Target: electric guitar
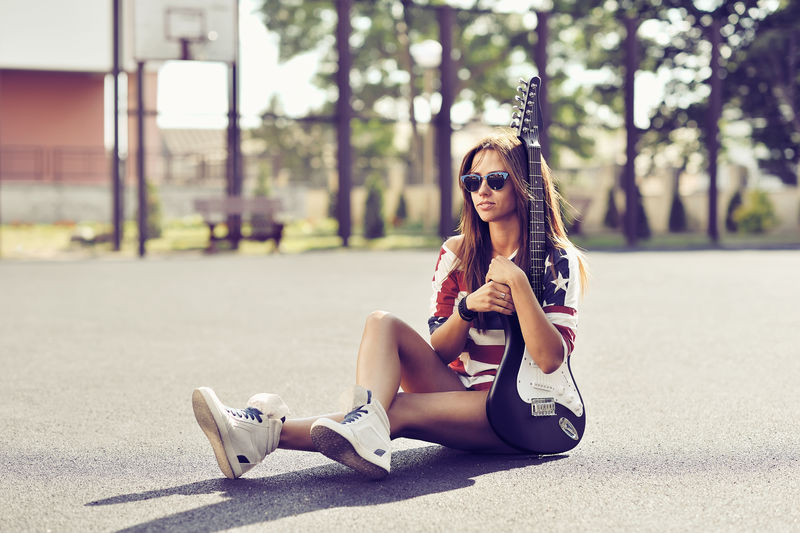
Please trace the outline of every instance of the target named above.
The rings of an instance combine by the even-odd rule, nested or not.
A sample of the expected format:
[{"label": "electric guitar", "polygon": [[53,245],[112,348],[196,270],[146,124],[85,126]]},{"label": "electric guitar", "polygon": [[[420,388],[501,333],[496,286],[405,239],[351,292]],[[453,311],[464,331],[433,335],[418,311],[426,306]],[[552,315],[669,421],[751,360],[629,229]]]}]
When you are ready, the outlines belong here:
[{"label": "electric guitar", "polygon": [[[524,452],[539,454],[562,453],[575,447],[582,438],[585,426],[585,412],[582,399],[574,380],[567,357],[556,372],[546,374],[537,366],[526,349],[517,316],[503,316],[506,343],[503,356],[487,399],[487,416],[494,431],[504,442]],[[542,303],[543,277],[545,271],[546,243],[541,164],[541,149],[539,138],[542,122],[539,99],[540,77],[533,76],[527,84],[523,78],[518,89],[522,94],[516,96],[519,106],[511,126],[517,128],[517,134],[527,149],[529,172],[528,189],[530,201],[530,269],[529,278],[538,302]]]}]

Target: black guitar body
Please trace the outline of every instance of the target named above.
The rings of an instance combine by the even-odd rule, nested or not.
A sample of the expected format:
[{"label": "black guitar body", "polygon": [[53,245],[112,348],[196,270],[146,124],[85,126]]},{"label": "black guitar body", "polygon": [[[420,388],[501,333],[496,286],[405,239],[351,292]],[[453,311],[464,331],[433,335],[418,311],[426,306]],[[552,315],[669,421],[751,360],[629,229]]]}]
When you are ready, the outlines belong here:
[{"label": "black guitar body", "polygon": [[[509,445],[524,452],[539,454],[563,453],[575,447],[582,437],[585,426],[585,411],[582,399],[573,378],[568,355],[560,367],[553,373],[545,374],[526,353],[524,339],[516,315],[509,318],[502,316],[505,330],[505,350],[487,399],[486,411],[490,424],[498,436]],[[530,210],[528,236],[530,247],[530,271],[528,275],[536,299],[542,304],[543,284],[547,252],[543,178],[541,166],[541,149],[539,138],[542,121],[539,100],[540,78],[535,76],[528,81],[522,79],[518,89],[523,95],[516,98],[520,104],[512,125],[518,128],[517,133],[526,150],[528,162],[528,193]]]},{"label": "black guitar body", "polygon": [[[509,317],[503,316],[506,344],[504,353],[501,363],[487,399],[487,414],[491,413],[489,417],[490,423],[496,434],[507,444],[524,452],[536,454],[554,454],[566,452],[577,446],[584,432],[585,424],[585,409],[579,417],[569,409],[556,401],[554,414],[545,416],[533,416],[531,403],[526,402],[519,396],[517,382],[518,370],[522,362],[525,347],[519,323],[515,316]],[[572,379],[568,358],[560,371],[566,371]],[[567,420],[571,427],[562,421]],[[575,391],[580,395],[575,386]]]}]

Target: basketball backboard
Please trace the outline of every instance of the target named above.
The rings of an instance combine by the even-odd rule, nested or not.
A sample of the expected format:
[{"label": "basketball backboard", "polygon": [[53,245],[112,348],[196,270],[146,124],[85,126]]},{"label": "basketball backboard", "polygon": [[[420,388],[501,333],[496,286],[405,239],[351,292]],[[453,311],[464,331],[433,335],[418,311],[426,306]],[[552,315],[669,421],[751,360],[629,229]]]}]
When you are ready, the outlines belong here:
[{"label": "basketball backboard", "polygon": [[134,56],[137,61],[158,60],[190,60],[231,62],[235,60],[237,43],[238,0],[135,0],[133,4],[134,32]]}]

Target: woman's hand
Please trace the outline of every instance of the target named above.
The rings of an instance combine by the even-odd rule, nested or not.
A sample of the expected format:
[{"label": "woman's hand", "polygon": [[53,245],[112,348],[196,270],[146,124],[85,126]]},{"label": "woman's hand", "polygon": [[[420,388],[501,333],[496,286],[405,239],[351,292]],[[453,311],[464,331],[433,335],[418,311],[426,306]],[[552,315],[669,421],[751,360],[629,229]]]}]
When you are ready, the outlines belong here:
[{"label": "woman's hand", "polygon": [[508,285],[494,281],[489,281],[471,294],[467,295],[467,309],[476,312],[488,312],[492,311],[501,313],[507,315],[512,315],[515,311],[510,289]]},{"label": "woman's hand", "polygon": [[515,263],[503,256],[496,256],[491,260],[486,277],[486,282],[491,281],[497,282],[509,286],[513,286],[515,282],[527,281],[527,276]]}]

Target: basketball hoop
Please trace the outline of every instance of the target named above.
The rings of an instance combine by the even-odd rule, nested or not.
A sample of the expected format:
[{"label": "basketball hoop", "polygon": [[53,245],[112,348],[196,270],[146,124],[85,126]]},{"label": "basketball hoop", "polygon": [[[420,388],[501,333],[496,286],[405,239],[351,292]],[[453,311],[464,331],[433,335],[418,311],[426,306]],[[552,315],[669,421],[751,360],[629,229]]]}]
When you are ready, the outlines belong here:
[{"label": "basketball hoop", "polygon": [[234,62],[236,55],[236,24],[238,16],[237,0],[137,0],[134,4],[134,52],[136,61],[167,60],[188,60]]}]

